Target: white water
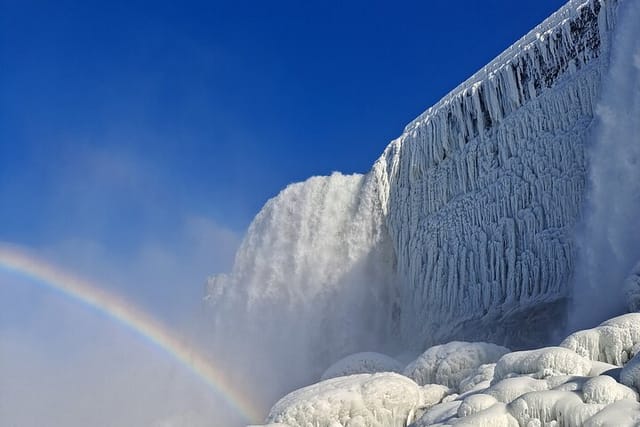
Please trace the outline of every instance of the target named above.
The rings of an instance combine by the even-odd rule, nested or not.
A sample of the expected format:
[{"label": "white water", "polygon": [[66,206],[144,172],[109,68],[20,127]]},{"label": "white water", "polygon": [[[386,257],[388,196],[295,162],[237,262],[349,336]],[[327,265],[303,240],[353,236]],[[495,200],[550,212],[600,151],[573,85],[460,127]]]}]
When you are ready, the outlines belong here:
[{"label": "white water", "polygon": [[578,236],[578,255],[573,290],[573,309],[570,315],[570,327],[574,329],[593,326],[603,320],[626,311],[622,285],[633,266],[640,258],[640,1],[623,1],[618,17],[620,21],[614,36],[610,68],[604,82],[601,99],[596,109],[596,120],[592,143],[588,151],[589,171],[589,180],[584,222]]},{"label": "white water", "polygon": [[232,274],[211,277],[208,286],[208,299],[215,312],[215,350],[256,392],[254,401],[266,410],[283,394],[297,387],[316,381],[328,366],[345,355],[359,351],[383,351],[388,349],[392,341],[393,325],[392,312],[395,301],[394,268],[395,260],[387,234],[377,187],[370,176],[334,174],[328,177],[313,177],[305,182],[291,185],[268,202],[252,223],[237,255]]}]

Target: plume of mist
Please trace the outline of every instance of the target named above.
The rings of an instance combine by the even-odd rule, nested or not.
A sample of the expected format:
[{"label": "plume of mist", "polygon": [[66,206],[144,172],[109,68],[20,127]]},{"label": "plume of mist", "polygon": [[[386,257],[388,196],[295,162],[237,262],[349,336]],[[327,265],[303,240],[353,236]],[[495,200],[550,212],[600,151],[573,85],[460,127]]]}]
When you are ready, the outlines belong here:
[{"label": "plume of mist", "polygon": [[371,175],[344,175],[335,173],[330,176],[312,178],[302,183],[292,184],[268,202],[252,223],[237,254],[232,274],[213,276],[209,282],[209,300],[212,312],[212,344],[215,352],[222,357],[244,387],[253,391],[252,399],[265,414],[275,400],[294,389],[317,381],[328,366],[345,355],[361,351],[376,351],[387,352],[395,350],[393,307],[396,302],[395,289],[395,256],[385,227],[376,183]]},{"label": "plume of mist", "polygon": [[621,2],[618,14],[619,23],[613,37],[610,67],[603,83],[601,99],[596,109],[596,117],[591,144],[588,150],[589,178],[585,215],[577,236],[578,253],[573,286],[573,298],[568,327],[573,330],[593,326],[607,318],[626,312],[623,284],[635,263],[640,259],[640,25],[640,2],[634,1]]}]

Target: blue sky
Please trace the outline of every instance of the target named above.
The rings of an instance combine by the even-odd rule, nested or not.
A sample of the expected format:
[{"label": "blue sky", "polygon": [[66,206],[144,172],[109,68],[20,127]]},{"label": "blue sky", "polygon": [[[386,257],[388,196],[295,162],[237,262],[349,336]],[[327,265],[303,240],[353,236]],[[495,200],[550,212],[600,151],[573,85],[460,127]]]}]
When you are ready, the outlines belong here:
[{"label": "blue sky", "polygon": [[[0,238],[37,245],[62,236],[87,235],[114,246],[133,245],[159,229],[176,227],[183,211],[196,212],[240,232],[244,229],[263,203],[290,182],[333,171],[366,172],[390,139],[399,135],[404,125],[561,5],[562,1],[404,2],[255,2],[39,2],[3,0],[0,7],[0,199]],[[71,189],[59,185],[62,180],[76,181]],[[99,162],[103,170],[93,170],[90,161]],[[131,186],[129,173],[139,174]]]},{"label": "blue sky", "polygon": [[[400,135],[403,126],[563,4],[563,1],[347,1],[122,2],[0,0],[0,241],[23,245],[79,274],[100,280],[171,322],[190,322],[189,310],[198,305],[206,275],[230,269],[233,254],[246,227],[265,201],[291,182],[334,171],[366,172],[390,140]],[[39,285],[0,274],[0,341],[13,343],[4,348],[5,368],[20,373],[20,359],[35,358],[34,365],[48,371],[62,358],[38,359],[43,348],[96,355],[132,337],[122,337],[102,320],[40,289]],[[94,347],[68,348],[70,342],[107,328]],[[90,386],[74,387],[86,394]],[[69,326],[82,323],[80,332]]]}]

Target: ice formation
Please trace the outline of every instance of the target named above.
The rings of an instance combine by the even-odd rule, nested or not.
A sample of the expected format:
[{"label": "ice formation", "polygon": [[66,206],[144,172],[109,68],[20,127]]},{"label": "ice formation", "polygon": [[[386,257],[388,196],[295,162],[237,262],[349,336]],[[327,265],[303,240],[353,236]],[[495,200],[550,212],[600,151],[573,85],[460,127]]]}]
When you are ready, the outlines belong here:
[{"label": "ice formation", "polygon": [[563,316],[573,264],[572,232],[582,205],[586,178],[585,147],[609,59],[609,35],[614,23],[617,1],[572,1],[406,127],[405,132],[380,159],[377,167],[386,173],[388,223],[397,256],[401,299],[401,326],[404,342],[424,347],[448,339],[486,339],[515,348],[539,344]]}]

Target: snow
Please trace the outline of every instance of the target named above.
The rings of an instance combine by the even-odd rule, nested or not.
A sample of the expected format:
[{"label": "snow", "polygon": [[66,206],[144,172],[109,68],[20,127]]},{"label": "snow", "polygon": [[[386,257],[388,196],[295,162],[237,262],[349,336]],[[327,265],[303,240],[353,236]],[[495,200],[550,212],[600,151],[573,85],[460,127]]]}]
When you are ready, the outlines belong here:
[{"label": "snow", "polygon": [[343,376],[364,373],[389,372],[402,372],[403,366],[400,362],[389,356],[380,353],[370,352],[362,352],[347,356],[331,365],[321,376],[322,380]]},{"label": "snow", "polygon": [[494,344],[486,343],[452,342],[446,344],[435,346],[427,350],[405,368],[404,375],[408,376],[421,385],[433,383],[444,385],[458,391],[462,380],[467,377],[477,368],[484,364],[495,362],[503,355],[509,352],[509,349]]},{"label": "snow", "polygon": [[403,427],[412,422],[416,414],[423,405],[422,389],[412,380],[395,373],[380,373],[378,374],[362,374],[326,380],[290,393],[275,404],[267,418],[267,422],[288,424],[292,427],[304,426],[333,427],[338,426]]}]

